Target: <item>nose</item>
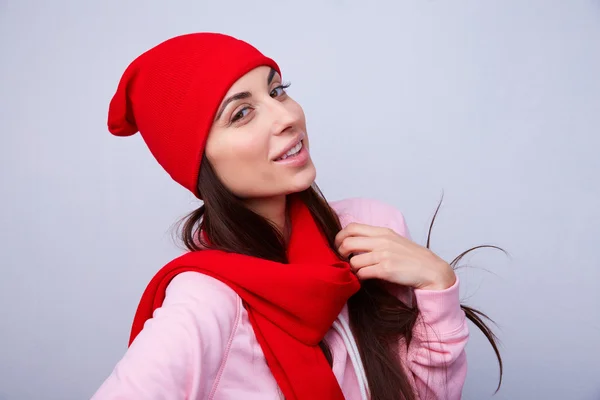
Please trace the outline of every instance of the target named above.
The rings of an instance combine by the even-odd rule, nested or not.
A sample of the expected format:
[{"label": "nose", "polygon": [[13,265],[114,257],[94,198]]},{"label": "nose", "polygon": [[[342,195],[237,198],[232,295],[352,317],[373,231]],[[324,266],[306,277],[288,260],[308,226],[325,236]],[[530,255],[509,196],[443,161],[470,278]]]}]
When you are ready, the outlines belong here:
[{"label": "nose", "polygon": [[279,135],[294,128],[299,118],[297,114],[291,106],[291,100],[281,101],[277,99],[271,98],[268,102],[268,113],[271,117],[271,133],[274,135]]}]

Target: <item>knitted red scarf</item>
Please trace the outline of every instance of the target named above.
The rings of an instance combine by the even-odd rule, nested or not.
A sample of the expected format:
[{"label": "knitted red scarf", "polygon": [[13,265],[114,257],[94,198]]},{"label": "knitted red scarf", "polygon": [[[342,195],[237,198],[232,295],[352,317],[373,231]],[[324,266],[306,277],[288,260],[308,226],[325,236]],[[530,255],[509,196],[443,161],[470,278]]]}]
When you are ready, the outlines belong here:
[{"label": "knitted red scarf", "polygon": [[344,397],[330,366],[318,345],[332,325],[349,297],[359,289],[360,284],[345,262],[341,262],[331,250],[324,236],[318,228],[306,206],[301,201],[291,203],[291,236],[287,252],[289,265],[242,255],[212,250],[206,250],[188,253],[170,262],[155,275],[143,294],[134,319],[130,339],[130,344],[142,329],[145,321],[152,317],[153,311],[162,305],[169,282],[178,274],[185,271],[197,271],[220,280],[233,289],[243,301],[255,334],[264,354],[269,367],[287,400],[340,400]]}]

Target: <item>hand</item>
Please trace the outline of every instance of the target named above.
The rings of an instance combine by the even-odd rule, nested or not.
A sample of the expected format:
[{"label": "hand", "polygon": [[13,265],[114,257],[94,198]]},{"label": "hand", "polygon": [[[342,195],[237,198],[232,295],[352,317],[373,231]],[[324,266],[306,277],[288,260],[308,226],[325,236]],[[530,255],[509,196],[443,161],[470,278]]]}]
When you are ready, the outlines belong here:
[{"label": "hand", "polygon": [[379,279],[394,283],[419,289],[442,290],[452,286],[456,280],[456,276],[451,266],[431,251],[398,234],[391,229],[356,223],[352,223],[338,233],[335,240],[336,247],[342,256],[347,257],[353,254],[350,260],[351,267],[359,279]]}]

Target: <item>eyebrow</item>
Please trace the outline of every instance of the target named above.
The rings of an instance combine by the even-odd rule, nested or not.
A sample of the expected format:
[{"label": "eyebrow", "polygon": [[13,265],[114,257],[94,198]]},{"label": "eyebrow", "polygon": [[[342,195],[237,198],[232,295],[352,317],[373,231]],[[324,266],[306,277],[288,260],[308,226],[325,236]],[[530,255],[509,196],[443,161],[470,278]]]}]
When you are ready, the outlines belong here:
[{"label": "eyebrow", "polygon": [[267,84],[268,83],[270,85],[274,77],[277,72],[275,69],[271,68],[268,78]]},{"label": "eyebrow", "polygon": [[215,121],[219,120],[227,105],[234,101],[249,98],[253,95],[248,91],[244,92],[238,93],[226,99],[221,106],[215,118]]},{"label": "eyebrow", "polygon": [[[247,91],[245,92],[241,92],[227,98],[222,104],[214,120],[215,121],[219,120],[228,104],[234,101],[249,98],[253,95]],[[275,76],[277,72],[275,69],[271,68],[269,75],[268,74],[267,84],[270,85]]]}]

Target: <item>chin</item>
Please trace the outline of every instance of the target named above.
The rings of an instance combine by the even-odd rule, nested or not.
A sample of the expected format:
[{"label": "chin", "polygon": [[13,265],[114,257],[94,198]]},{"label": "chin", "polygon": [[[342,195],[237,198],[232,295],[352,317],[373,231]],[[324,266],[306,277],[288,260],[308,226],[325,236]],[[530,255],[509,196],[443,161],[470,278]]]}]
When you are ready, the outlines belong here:
[{"label": "chin", "polygon": [[311,185],[315,182],[316,176],[316,171],[315,166],[311,164],[308,168],[296,174],[292,179],[288,193],[289,194],[301,192],[311,187]]}]

